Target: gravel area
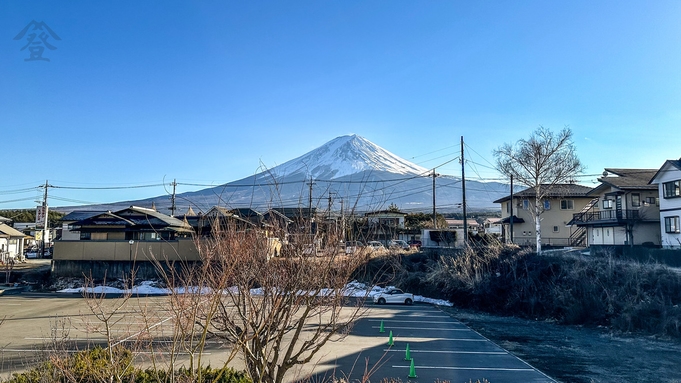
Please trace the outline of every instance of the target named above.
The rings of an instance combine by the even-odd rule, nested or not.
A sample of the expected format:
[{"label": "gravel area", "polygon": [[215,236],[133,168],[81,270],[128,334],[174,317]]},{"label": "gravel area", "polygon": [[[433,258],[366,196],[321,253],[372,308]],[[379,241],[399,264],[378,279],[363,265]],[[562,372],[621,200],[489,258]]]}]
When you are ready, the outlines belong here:
[{"label": "gravel area", "polygon": [[590,328],[578,326],[566,326],[544,321],[535,321],[509,317],[502,317],[454,308],[442,308],[447,312],[483,335],[560,382],[592,383],[621,382],[652,382],[681,383],[681,340],[669,339],[632,334],[615,334],[604,328]]}]

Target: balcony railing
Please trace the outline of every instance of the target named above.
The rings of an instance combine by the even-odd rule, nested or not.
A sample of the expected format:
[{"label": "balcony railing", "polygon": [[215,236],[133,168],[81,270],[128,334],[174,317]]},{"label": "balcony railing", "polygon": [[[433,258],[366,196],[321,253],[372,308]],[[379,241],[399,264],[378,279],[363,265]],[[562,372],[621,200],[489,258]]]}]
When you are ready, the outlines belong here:
[{"label": "balcony railing", "polygon": [[641,215],[639,210],[630,210],[615,209],[611,210],[590,211],[573,214],[573,221],[577,224],[583,223],[616,222],[623,222],[636,220],[640,220],[643,218]]}]

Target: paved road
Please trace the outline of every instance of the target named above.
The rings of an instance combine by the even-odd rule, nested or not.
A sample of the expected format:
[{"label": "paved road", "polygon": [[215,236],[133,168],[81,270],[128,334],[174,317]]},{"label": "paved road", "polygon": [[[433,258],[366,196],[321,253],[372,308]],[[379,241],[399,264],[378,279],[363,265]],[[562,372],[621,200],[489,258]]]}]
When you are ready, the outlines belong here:
[{"label": "paved road", "polygon": [[[350,381],[360,379],[365,371],[371,371],[370,378],[375,382],[387,378],[399,378],[403,381],[433,382],[437,379],[458,383],[485,378],[493,383],[516,382],[555,382],[548,377],[433,306],[416,304],[412,306],[390,305],[378,306],[368,303],[366,316],[355,325],[350,335],[341,341],[328,344],[310,365],[292,372],[291,380],[311,375],[318,381],[331,376],[348,377]],[[101,325],[82,297],[50,294],[22,294],[0,297],[0,318],[5,317],[5,321],[0,327],[0,377],[6,377],[9,373],[24,369],[46,355],[41,350],[53,350],[55,339],[66,338],[70,340],[63,352],[69,352],[105,343]],[[133,298],[115,317],[116,322],[112,329],[115,338],[133,341],[140,337],[153,338],[160,344],[172,331],[170,316],[164,309],[165,297]],[[206,348],[205,362],[215,366],[222,364],[229,350],[223,342],[213,341]],[[417,378],[409,379],[410,361],[404,360],[408,343]],[[104,307],[114,307],[122,300],[113,298],[101,302]],[[244,367],[238,360],[231,365],[239,370]],[[153,334],[139,330],[153,325]],[[388,346],[390,330],[393,334],[393,346]],[[142,321],[140,311],[145,311],[148,321]],[[385,333],[379,333],[382,320]]]},{"label": "paved road", "polygon": [[[433,306],[417,304],[413,306],[370,306],[367,317],[359,321],[354,328],[351,335],[339,344],[333,345],[337,359],[332,364],[332,355],[327,355],[326,371],[317,373],[317,377],[334,375],[343,376],[344,372],[351,371],[350,380],[360,379],[364,370],[372,371],[370,377],[371,381],[380,381],[385,378],[399,378],[403,381],[424,382],[433,382],[437,380],[448,380],[453,383],[474,381],[485,378],[493,383],[518,382],[556,382],[552,379]],[[410,371],[410,361],[405,360],[407,344],[414,362],[414,368],[417,378],[409,378]],[[390,331],[393,335],[393,346],[388,346]],[[385,333],[379,333],[382,320]]]}]

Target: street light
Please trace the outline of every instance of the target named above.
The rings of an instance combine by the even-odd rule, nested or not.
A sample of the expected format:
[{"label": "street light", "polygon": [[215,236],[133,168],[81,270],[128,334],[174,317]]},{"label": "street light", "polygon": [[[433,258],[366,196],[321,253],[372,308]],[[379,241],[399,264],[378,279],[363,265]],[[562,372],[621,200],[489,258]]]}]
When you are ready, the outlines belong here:
[{"label": "street light", "polygon": [[132,264],[132,247],[135,241],[133,240],[129,240],[129,245],[130,245],[129,249],[130,249],[129,255],[129,259]]}]

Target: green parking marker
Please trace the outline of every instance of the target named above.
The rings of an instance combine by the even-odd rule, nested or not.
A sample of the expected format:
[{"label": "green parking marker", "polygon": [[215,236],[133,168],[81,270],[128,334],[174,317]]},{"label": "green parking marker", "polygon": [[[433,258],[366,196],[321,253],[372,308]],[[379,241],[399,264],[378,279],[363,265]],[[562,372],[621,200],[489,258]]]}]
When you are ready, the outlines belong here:
[{"label": "green parking marker", "polygon": [[415,371],[414,359],[412,358],[411,360],[409,373],[408,378],[417,378]]},{"label": "green parking marker", "polygon": [[380,325],[379,333],[383,333],[385,332],[384,328],[384,324],[383,320],[381,320]]},{"label": "green parking marker", "polygon": [[388,346],[393,346],[394,344],[393,336],[392,331],[390,331],[389,336]]},{"label": "green parking marker", "polygon": [[408,361],[412,359],[410,355],[410,350],[408,342],[406,346],[405,357],[404,361]]}]

